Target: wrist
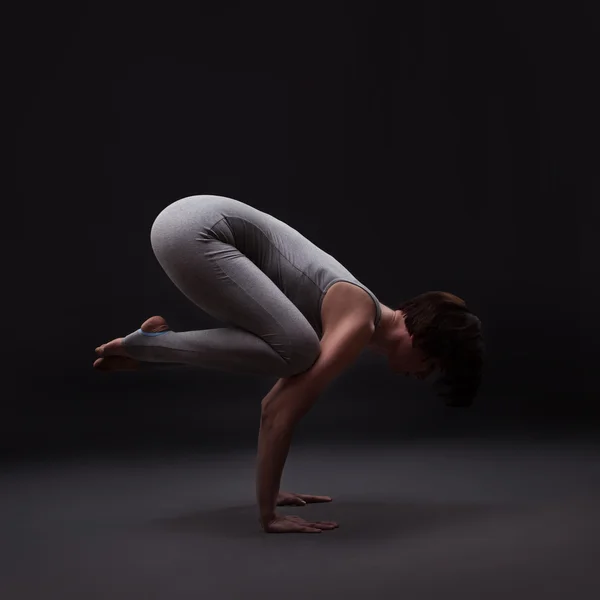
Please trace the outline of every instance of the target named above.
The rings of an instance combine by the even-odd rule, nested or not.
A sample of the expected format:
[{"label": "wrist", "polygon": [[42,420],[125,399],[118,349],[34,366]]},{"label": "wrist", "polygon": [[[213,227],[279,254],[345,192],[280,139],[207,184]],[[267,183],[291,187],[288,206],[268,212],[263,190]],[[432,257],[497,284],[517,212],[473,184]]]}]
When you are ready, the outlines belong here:
[{"label": "wrist", "polygon": [[262,514],[259,518],[259,522],[260,522],[262,526],[266,526],[276,518],[275,512],[273,510],[273,512]]}]

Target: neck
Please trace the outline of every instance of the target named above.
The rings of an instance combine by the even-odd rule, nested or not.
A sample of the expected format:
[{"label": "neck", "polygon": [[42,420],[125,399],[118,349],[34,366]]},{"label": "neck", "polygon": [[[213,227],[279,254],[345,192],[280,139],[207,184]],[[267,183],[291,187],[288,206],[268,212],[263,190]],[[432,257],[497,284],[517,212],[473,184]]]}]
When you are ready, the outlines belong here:
[{"label": "neck", "polygon": [[395,311],[388,307],[382,304],[381,307],[381,319],[371,338],[369,346],[373,351],[386,354],[393,346],[397,340],[404,326],[403,318],[401,312],[397,310]]}]

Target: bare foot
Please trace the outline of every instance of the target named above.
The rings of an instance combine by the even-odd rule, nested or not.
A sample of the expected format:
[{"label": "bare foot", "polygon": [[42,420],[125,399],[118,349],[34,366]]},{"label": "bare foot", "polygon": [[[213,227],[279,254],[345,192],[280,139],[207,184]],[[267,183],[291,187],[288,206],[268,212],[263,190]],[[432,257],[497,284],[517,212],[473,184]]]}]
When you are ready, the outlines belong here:
[{"label": "bare foot", "polygon": [[[106,371],[123,370],[136,370],[139,366],[139,362],[128,355],[122,345],[122,338],[117,338],[96,348],[96,354],[100,357],[94,363],[94,368],[100,370]],[[149,333],[155,333],[170,330],[164,318],[160,316],[153,316],[145,321],[141,326],[142,331]]]}]

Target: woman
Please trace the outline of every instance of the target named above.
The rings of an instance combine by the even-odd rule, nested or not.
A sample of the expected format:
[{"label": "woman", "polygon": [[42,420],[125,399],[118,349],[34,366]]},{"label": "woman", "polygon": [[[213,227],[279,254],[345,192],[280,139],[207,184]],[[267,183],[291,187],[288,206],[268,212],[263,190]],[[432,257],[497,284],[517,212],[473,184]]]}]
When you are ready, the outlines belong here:
[{"label": "woman", "polygon": [[406,302],[396,311],[380,303],[374,294],[335,259],[286,224],[272,216],[234,199],[210,195],[186,197],[169,205],[157,217],[151,229],[151,242],[155,256],[171,280],[192,302],[229,327],[187,332],[173,332],[161,316],[150,317],[134,332],[98,347],[95,368],[102,370],[136,369],[143,363],[176,363],[234,372],[278,376],[277,383],[262,402],[262,414],[258,448],[257,497],[262,527],[269,532],[318,532],[338,526],[334,523],[310,523],[297,517],[275,515],[275,506],[330,499],[279,492],[279,484],[293,429],[328,384],[353,362],[366,347],[386,356],[393,371],[423,379],[437,369],[444,371],[451,405],[469,405],[479,384],[482,354],[480,323],[460,298],[444,292],[429,292]]}]

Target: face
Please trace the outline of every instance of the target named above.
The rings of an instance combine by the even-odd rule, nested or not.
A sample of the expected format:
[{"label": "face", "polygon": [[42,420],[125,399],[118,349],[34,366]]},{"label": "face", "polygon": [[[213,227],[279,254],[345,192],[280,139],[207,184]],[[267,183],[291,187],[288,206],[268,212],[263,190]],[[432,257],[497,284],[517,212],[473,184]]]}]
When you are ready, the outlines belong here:
[{"label": "face", "polygon": [[437,360],[426,356],[421,349],[412,346],[412,336],[404,343],[399,343],[391,354],[387,355],[390,368],[395,372],[407,376],[412,376],[421,380],[426,378],[439,366]]}]

